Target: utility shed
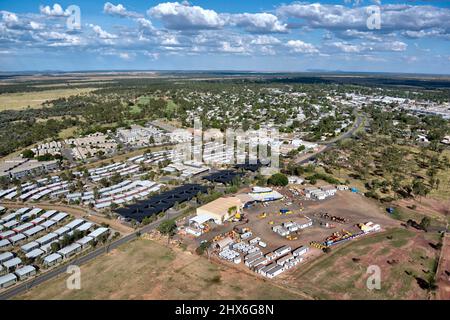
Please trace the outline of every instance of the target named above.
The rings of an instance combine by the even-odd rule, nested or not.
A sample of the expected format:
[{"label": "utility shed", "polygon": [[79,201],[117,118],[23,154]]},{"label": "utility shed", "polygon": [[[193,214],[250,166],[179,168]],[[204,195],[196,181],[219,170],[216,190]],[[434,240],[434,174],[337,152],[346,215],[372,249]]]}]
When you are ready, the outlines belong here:
[{"label": "utility shed", "polygon": [[39,225],[41,226],[46,229],[46,230],[50,228],[56,224],[56,222],[52,220],[48,220],[44,222]]},{"label": "utility shed", "polygon": [[88,231],[93,225],[94,224],[90,222],[86,222],[82,224],[75,229],[82,232]]},{"label": "utility shed", "polygon": [[8,274],[0,277],[0,288],[5,288],[9,287],[17,282],[17,277],[15,274],[11,273]]},{"label": "utility shed", "polygon": [[16,270],[15,273],[18,276],[19,280],[23,280],[27,278],[36,274],[36,268],[30,265],[26,265],[28,266],[25,266]]},{"label": "utility shed", "polygon": [[64,226],[61,227],[53,232],[54,233],[59,235],[57,236],[62,236],[66,234],[70,231],[70,229]]}]

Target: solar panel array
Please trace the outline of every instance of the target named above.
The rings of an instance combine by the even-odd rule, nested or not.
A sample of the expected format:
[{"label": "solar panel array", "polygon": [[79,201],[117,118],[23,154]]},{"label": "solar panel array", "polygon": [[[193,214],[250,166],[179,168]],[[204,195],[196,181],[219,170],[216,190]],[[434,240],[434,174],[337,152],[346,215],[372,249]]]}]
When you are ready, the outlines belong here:
[{"label": "solar panel array", "polygon": [[232,182],[235,177],[239,177],[243,175],[242,174],[232,170],[223,170],[211,174],[207,176],[206,176],[202,178],[208,181],[217,183],[228,184]]},{"label": "solar panel array", "polygon": [[241,164],[236,164],[234,167],[237,169],[243,169],[247,171],[250,171],[255,172],[259,170],[263,165],[258,159],[258,162],[253,164],[248,162]]},{"label": "solar panel array", "polygon": [[115,211],[124,218],[129,218],[141,222],[146,217],[158,214],[167,210],[174,206],[177,203],[188,201],[195,197],[199,192],[203,193],[207,193],[207,187],[196,184],[188,184],[154,196],[149,199],[140,201],[135,204],[129,205]]}]

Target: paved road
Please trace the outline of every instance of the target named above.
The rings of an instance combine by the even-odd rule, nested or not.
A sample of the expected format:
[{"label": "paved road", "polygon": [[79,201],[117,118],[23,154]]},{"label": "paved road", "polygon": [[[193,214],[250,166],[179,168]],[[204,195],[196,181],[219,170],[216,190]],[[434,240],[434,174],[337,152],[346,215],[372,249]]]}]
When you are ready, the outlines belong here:
[{"label": "paved road", "polygon": [[363,116],[358,116],[352,128],[345,133],[331,140],[325,142],[319,143],[325,145],[325,148],[317,152],[312,154],[306,158],[303,159],[297,162],[297,164],[304,164],[308,162],[313,158],[314,158],[318,155],[329,150],[334,147],[334,146],[337,142],[347,138],[351,137],[360,126],[364,118]]},{"label": "paved road", "polygon": [[169,212],[164,218],[143,227],[137,231],[124,237],[114,241],[106,245],[96,249],[90,252],[85,255],[70,261],[55,268],[32,279],[18,284],[10,289],[0,293],[0,300],[5,300],[13,298],[15,296],[25,292],[30,289],[61,274],[65,273],[68,265],[75,265],[80,266],[105,253],[137,238],[139,233],[147,233],[156,228],[165,220],[174,218],[180,214],[179,212]]}]

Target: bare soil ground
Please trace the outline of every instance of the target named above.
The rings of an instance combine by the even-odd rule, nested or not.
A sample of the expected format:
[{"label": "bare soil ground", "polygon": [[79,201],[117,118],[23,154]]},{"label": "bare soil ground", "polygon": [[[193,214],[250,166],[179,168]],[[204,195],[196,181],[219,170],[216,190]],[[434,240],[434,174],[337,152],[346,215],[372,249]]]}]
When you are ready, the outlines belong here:
[{"label": "bare soil ground", "polygon": [[290,290],[282,288],[268,281],[256,278],[241,272],[215,264],[207,259],[178,248],[168,247],[163,243],[167,240],[154,241],[141,238],[123,246],[81,267],[81,290],[66,290],[65,281],[69,275],[65,275],[47,282],[16,298],[17,299],[159,299],[301,299],[305,297]]}]

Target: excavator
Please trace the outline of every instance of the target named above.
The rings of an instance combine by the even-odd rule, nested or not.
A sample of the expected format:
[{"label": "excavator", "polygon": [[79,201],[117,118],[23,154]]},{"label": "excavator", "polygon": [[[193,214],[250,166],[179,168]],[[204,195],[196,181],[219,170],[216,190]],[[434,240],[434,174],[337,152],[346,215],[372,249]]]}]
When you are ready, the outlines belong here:
[{"label": "excavator", "polygon": [[266,212],[264,212],[258,216],[258,218],[263,219],[267,217],[267,216]]}]

